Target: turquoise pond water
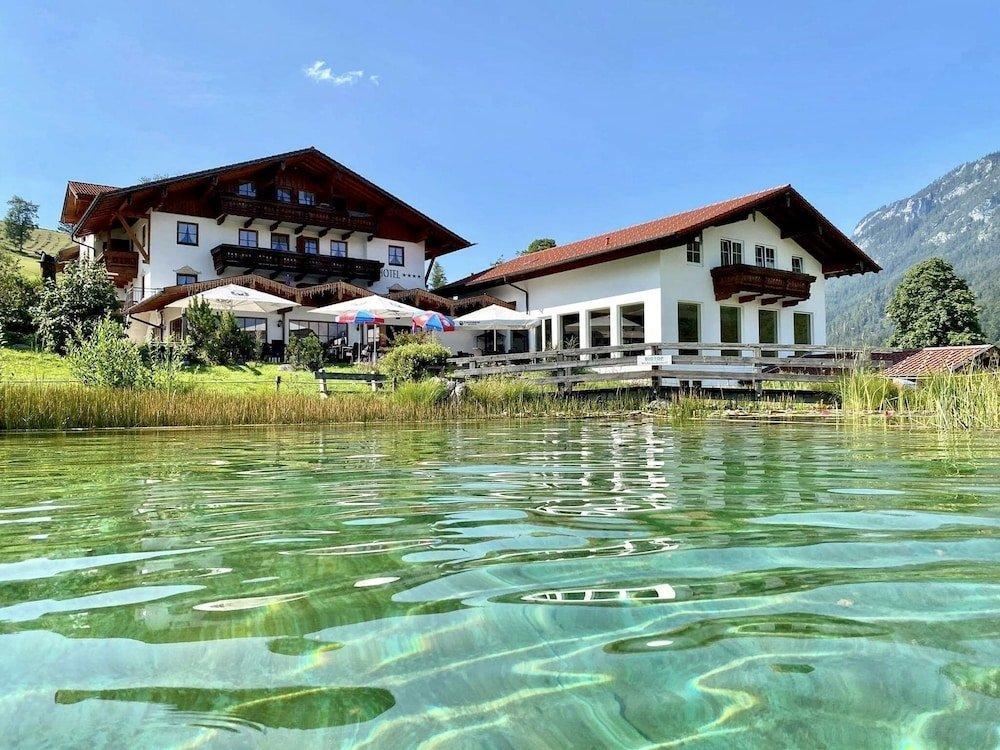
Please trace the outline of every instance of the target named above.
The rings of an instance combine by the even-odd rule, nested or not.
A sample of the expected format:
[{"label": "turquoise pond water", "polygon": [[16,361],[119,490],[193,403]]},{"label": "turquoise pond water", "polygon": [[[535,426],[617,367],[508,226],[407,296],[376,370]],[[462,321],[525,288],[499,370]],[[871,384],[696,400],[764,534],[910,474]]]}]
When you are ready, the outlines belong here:
[{"label": "turquoise pond water", "polygon": [[461,426],[185,431],[0,438],[0,747],[146,748],[259,747],[477,748],[622,747],[988,748],[1000,744],[1000,446],[996,437],[809,426],[693,425],[590,421]]}]

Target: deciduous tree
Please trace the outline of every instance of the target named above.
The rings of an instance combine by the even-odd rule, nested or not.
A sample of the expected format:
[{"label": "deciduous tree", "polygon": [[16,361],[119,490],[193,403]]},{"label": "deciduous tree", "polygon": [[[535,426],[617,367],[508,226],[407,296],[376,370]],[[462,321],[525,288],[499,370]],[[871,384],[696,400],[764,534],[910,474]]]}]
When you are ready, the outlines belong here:
[{"label": "deciduous tree", "polygon": [[964,279],[958,276],[951,265],[940,258],[932,258],[916,264],[906,271],[887,304],[886,313],[894,328],[889,346],[911,348],[982,343],[985,339],[981,330],[975,296]]},{"label": "deciduous tree", "polygon": [[32,235],[33,231],[37,229],[38,205],[18,196],[14,195],[8,202],[9,207],[4,219],[4,233],[7,243],[19,252],[23,254],[25,245]]}]

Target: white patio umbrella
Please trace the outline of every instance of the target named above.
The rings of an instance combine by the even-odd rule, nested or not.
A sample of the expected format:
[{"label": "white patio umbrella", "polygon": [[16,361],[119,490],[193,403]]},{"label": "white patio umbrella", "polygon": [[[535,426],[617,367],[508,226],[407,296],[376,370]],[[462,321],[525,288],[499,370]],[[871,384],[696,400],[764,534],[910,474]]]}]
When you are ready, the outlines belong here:
[{"label": "white patio umbrella", "polygon": [[[370,295],[314,309],[312,313],[331,315],[339,322],[376,326],[381,324],[398,325],[411,325],[413,317],[424,312],[418,308],[377,295]],[[373,362],[377,355],[377,340],[373,348]]]},{"label": "white patio umbrella", "polygon": [[535,327],[541,323],[540,319],[523,312],[506,308],[495,304],[456,318],[455,323],[462,327],[486,330],[525,330]]},{"label": "white patio umbrella", "polygon": [[493,331],[494,349],[496,349],[497,335],[497,330],[527,330],[537,326],[541,323],[540,319],[526,313],[500,306],[495,304],[454,319],[456,325],[465,328]]},{"label": "white patio umbrella", "polygon": [[271,294],[234,284],[228,284],[206,290],[168,304],[167,307],[177,309],[185,309],[195,300],[207,302],[211,308],[235,312],[269,313],[281,309],[295,306],[297,302]]}]

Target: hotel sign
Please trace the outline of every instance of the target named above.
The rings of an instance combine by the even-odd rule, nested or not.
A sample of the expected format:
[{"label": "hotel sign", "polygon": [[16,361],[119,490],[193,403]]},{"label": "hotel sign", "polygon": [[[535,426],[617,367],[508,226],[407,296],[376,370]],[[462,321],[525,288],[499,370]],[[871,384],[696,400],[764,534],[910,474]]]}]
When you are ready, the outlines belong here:
[{"label": "hotel sign", "polygon": [[673,364],[672,359],[672,355],[645,355],[637,357],[637,364],[640,366],[668,366]]}]

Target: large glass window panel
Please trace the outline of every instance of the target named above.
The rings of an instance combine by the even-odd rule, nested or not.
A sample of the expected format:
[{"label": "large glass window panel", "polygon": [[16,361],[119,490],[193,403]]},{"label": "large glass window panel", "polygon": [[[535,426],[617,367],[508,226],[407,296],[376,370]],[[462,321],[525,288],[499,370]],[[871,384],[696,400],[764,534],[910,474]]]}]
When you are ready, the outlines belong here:
[{"label": "large glass window panel", "polygon": [[[720,306],[720,339],[722,343],[741,343],[740,320],[741,308],[730,306]],[[740,356],[740,349],[726,349],[721,351],[723,356]]]},{"label": "large glass window panel", "polygon": [[620,308],[621,320],[620,329],[622,345],[640,344],[645,342],[645,323],[644,306],[641,302],[636,304],[624,305]]},{"label": "large glass window panel", "polygon": [[[682,343],[687,342],[700,343],[700,307],[697,303],[679,302],[677,307],[678,315],[678,341]],[[697,355],[700,350],[696,349],[680,349],[679,354],[684,355]]]},{"label": "large glass window panel", "polygon": [[575,349],[580,347],[580,315],[575,313],[560,316],[561,330],[561,348],[566,349]]},{"label": "large glass window panel", "polygon": [[795,312],[793,316],[794,344],[810,345],[813,343],[812,338],[812,315],[808,313]]},{"label": "large glass window panel", "polygon": [[[775,310],[758,309],[758,326],[759,330],[758,339],[759,343],[764,344],[778,344],[778,314]],[[777,350],[767,350],[762,352],[762,355],[766,357],[777,357]]]},{"label": "large glass window panel", "polygon": [[[588,311],[589,343],[590,347],[600,347],[611,346],[611,310],[606,308],[602,309]],[[611,354],[597,354],[593,357],[598,358],[609,357]]]}]

